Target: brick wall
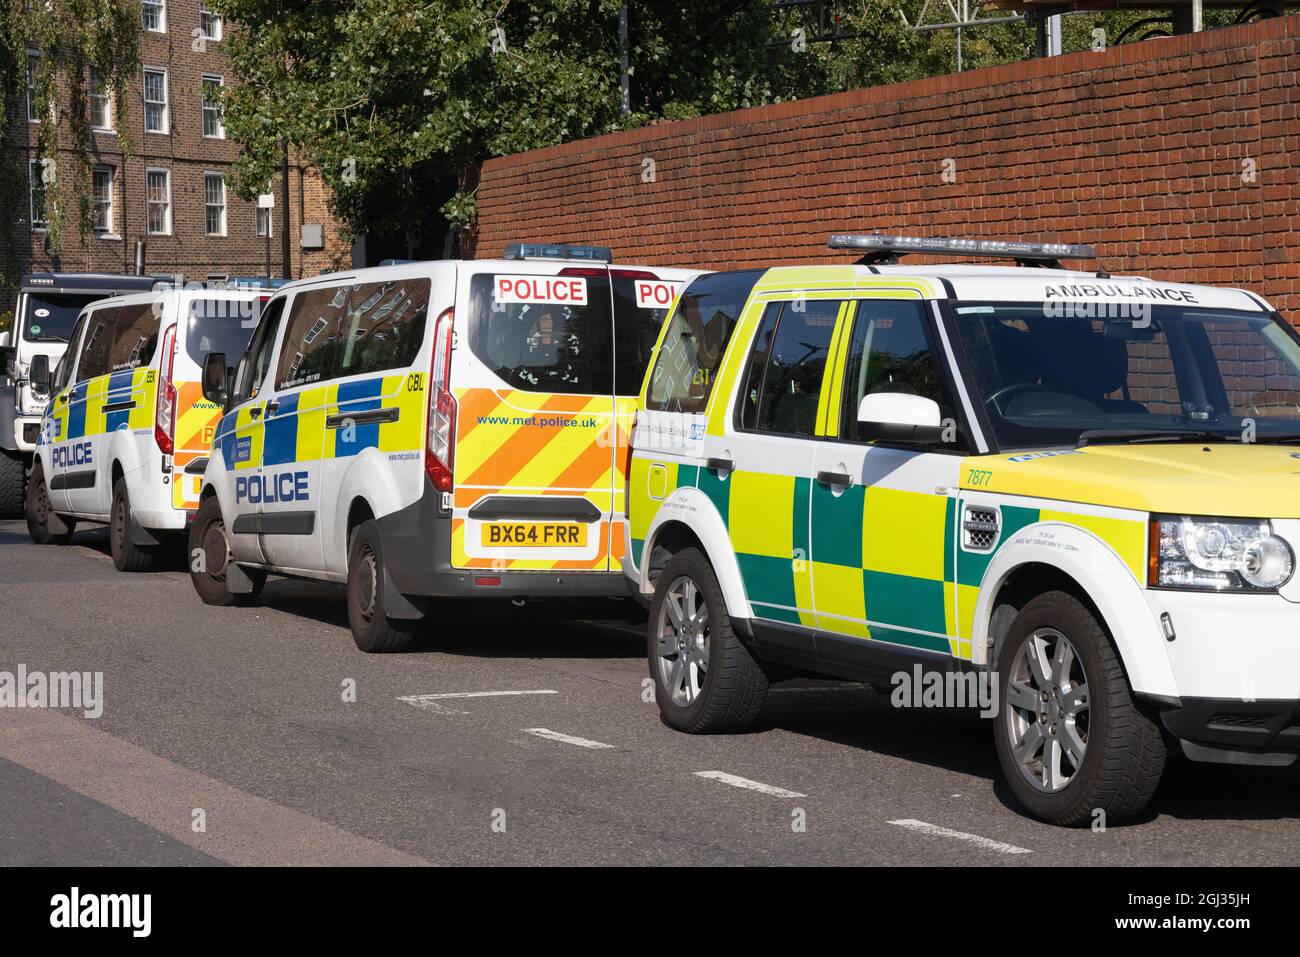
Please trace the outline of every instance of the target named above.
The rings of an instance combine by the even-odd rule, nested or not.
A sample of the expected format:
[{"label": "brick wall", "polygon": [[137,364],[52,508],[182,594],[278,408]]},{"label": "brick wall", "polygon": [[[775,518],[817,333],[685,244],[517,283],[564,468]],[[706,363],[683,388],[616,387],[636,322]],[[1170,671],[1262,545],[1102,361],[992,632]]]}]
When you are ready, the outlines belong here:
[{"label": "brick wall", "polygon": [[[476,231],[469,244],[478,257],[496,256],[512,238],[609,244],[621,260],[719,268],[847,260],[824,249],[828,232],[871,229],[1092,242],[1111,271],[1253,288],[1296,317],[1300,314],[1300,168],[1291,156],[1300,146],[1300,15],[1262,23],[981,70],[649,127],[488,161],[481,172]],[[654,182],[645,182],[646,159],[654,162]]]},{"label": "brick wall", "polygon": [[[138,76],[129,87],[131,156],[125,158],[118,133],[94,133],[95,163],[113,169],[113,225],[107,234],[81,237],[74,223],[64,228],[60,247],[53,254],[45,249],[46,234],[25,220],[18,224],[19,264],[23,272],[40,270],[132,272],[135,240],[146,240],[146,271],[201,280],[212,274],[263,275],[266,267],[266,239],[257,235],[257,204],[239,199],[227,185],[225,235],[208,235],[205,218],[204,173],[226,173],[239,154],[240,145],[229,139],[204,136],[201,91],[204,75],[219,77],[227,84],[236,80],[219,42],[198,42],[199,3],[166,5],[165,30],[141,32],[141,65],[166,71],[169,131],[166,135],[144,132],[143,79]],[[327,193],[317,175],[292,163],[287,193],[290,216],[290,263],[284,264],[282,241],[282,211],[287,192],[276,178],[276,207],[272,212],[270,253],[272,273],[298,278],[349,265],[350,249],[327,211]],[[146,169],[169,170],[171,185],[171,235],[152,235],[146,231]],[[29,122],[5,148],[19,150],[29,161],[36,158],[37,124]],[[325,249],[307,250],[300,247],[300,227],[307,222],[324,226]],[[70,175],[74,162],[68,130],[62,125],[57,169],[60,176]]]}]

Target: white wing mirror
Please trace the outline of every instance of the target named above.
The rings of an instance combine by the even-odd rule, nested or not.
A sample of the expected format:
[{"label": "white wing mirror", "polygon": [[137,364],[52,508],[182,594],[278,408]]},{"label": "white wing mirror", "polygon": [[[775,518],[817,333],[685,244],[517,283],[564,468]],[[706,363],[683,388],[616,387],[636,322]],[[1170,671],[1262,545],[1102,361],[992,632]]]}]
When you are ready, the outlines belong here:
[{"label": "white wing mirror", "polygon": [[858,411],[857,438],[867,441],[892,441],[934,443],[941,439],[943,428],[940,408],[936,402],[928,398],[907,393],[874,393],[863,396]]}]

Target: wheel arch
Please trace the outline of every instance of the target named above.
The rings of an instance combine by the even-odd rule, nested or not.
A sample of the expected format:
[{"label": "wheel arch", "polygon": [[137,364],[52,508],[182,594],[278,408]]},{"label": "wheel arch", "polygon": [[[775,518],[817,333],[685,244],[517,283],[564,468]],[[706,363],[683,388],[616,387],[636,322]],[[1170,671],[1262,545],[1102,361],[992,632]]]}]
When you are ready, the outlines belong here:
[{"label": "wheel arch", "polygon": [[683,487],[672,492],[661,505],[644,540],[640,564],[640,586],[643,594],[652,594],[653,588],[650,578],[651,559],[656,548],[671,544],[673,552],[686,547],[698,547],[707,557],[721,586],[729,616],[746,620],[753,616],[726,525],[713,502],[704,493],[693,487]]}]

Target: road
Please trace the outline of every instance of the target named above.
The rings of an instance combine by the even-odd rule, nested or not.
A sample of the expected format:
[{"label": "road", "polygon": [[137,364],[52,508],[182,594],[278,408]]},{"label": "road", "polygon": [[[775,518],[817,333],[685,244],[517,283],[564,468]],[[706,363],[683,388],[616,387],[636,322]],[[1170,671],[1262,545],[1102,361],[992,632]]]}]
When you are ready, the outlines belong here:
[{"label": "road", "polygon": [[586,621],[467,606],[429,626],[416,651],[398,656],[367,656],[356,651],[347,630],[340,588],[272,579],[256,607],[211,609],[196,600],[179,555],[153,574],[123,575],[113,570],[103,530],[79,530],[69,547],[35,547],[21,522],[1,522],[0,535],[0,670],[103,672],[103,715],[91,719],[74,710],[0,708],[0,864],[764,864],[1247,865],[1300,863],[1300,770],[1205,767],[1174,758],[1148,818],[1131,826],[1064,832],[1019,815],[997,769],[988,722],[962,713],[897,710],[871,688],[805,680],[775,684],[760,730],[744,735],[692,737],[665,728],[648,696],[641,628],[599,618],[601,606],[579,608]]}]

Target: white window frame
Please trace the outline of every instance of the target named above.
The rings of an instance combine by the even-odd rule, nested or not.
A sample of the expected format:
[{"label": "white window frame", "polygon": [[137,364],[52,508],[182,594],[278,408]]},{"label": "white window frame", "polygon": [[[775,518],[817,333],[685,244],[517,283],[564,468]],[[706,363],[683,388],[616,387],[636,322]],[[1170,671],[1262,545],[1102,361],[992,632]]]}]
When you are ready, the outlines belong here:
[{"label": "white window frame", "polygon": [[[171,236],[173,227],[171,178],[171,170],[163,167],[146,167],[146,176],[145,192],[146,204],[146,234],[154,236]],[[155,201],[150,198],[149,185],[149,176],[155,173],[163,174],[166,190],[166,200]],[[152,230],[150,215],[150,208],[156,201],[164,204],[165,220],[165,230],[161,231]]]},{"label": "white window frame", "polygon": [[[116,179],[116,168],[110,165],[97,165],[92,168],[91,191],[92,206],[97,208],[101,206],[106,207],[105,221],[107,225],[103,228],[94,227],[94,233],[102,238],[111,238],[116,236],[115,205]],[[95,188],[95,176],[102,173],[108,173],[108,194],[106,202],[101,202]]]},{"label": "white window frame", "polygon": [[[204,39],[218,42],[222,40],[224,31],[223,18],[219,13],[213,10],[205,3],[200,1],[198,7],[199,11],[198,22],[198,36]],[[208,23],[213,29],[212,34],[204,31],[204,17],[206,13],[208,17]]]},{"label": "white window frame", "polygon": [[203,74],[201,78],[200,93],[201,117],[201,130],[203,138],[218,139],[225,139],[224,125],[220,100],[216,100],[212,110],[215,114],[217,132],[213,134],[208,134],[206,121],[209,110],[205,87],[210,84],[216,86],[219,90],[224,87],[224,79],[221,75],[211,74]]},{"label": "white window frame", "polygon": [[[169,79],[168,72],[165,68],[146,66],[142,68],[142,100],[144,104],[144,130],[146,134],[163,135],[170,135]],[[148,87],[148,77],[150,73],[160,74],[162,78],[162,93],[163,99],[159,101],[151,101],[146,98]],[[148,125],[149,107],[161,105],[162,129],[158,130],[149,130]]]},{"label": "white window frame", "polygon": [[[114,98],[111,90],[105,92],[103,79],[92,66],[87,92],[87,97],[91,110],[90,125],[93,132],[102,133],[116,133],[115,124]],[[103,101],[105,125],[97,125],[95,121],[95,109],[96,101]],[[100,92],[94,93],[97,81]]]},{"label": "white window frame", "polygon": [[[44,165],[40,158],[29,160],[29,221],[32,232],[43,232],[48,230],[48,219],[38,219],[36,215],[37,182],[41,183],[40,191],[43,206],[47,197],[43,179]],[[43,210],[47,215],[49,211]]]},{"label": "white window frame", "polygon": [[[166,0],[153,0],[147,3],[147,0],[142,0],[141,4],[142,18],[142,27],[145,32],[156,33],[167,33],[167,15]],[[144,7],[147,5],[158,7],[158,25],[156,28],[148,26],[144,21]]]},{"label": "white window frame", "polygon": [[[214,238],[225,237],[228,231],[227,226],[228,210],[227,191],[224,172],[204,171],[203,178],[204,221],[205,236]],[[208,203],[208,182],[213,179],[217,179],[221,183],[220,204]],[[210,231],[209,226],[209,209],[220,208],[220,231]]]},{"label": "white window frame", "polygon": [[39,52],[28,49],[27,54],[28,59],[27,76],[27,94],[26,107],[28,123],[40,123],[38,103],[36,97],[36,77],[40,56]]},{"label": "white window frame", "polygon": [[269,207],[259,207],[256,208],[256,219],[255,232],[256,238],[273,238],[274,221],[274,209]]}]

